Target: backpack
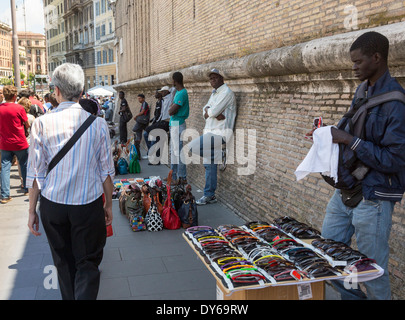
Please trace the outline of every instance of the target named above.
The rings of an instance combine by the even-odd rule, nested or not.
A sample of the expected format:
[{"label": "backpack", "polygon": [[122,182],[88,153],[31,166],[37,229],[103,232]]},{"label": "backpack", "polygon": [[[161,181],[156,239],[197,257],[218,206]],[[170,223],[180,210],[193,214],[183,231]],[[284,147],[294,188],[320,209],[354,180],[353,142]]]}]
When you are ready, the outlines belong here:
[{"label": "backpack", "polygon": [[120,175],[124,175],[128,174],[128,165],[127,161],[123,158],[122,157],[118,160],[117,165],[118,171]]},{"label": "backpack", "polygon": [[36,104],[32,104],[30,108],[30,109],[29,113],[33,115],[36,119],[37,118],[40,116],[44,115],[44,113],[42,109]]},{"label": "backpack", "polygon": [[132,112],[131,111],[128,106],[128,108],[126,108],[126,110],[122,112],[122,118],[125,123],[127,123],[132,120],[133,116]]},{"label": "backpack", "polygon": [[[350,207],[355,207],[362,200],[361,186],[361,182],[366,176],[370,169],[357,158],[354,151],[348,146],[343,144],[339,144],[338,182],[336,184],[333,178],[322,175],[323,179],[334,188],[342,190],[342,194],[346,205]],[[349,133],[361,139],[365,139],[365,124],[367,115],[369,110],[375,107],[391,101],[402,101],[405,105],[405,95],[399,91],[393,91],[377,95],[370,98],[366,98],[367,82],[364,82],[359,88],[353,108],[346,113],[337,128],[344,131],[349,126]],[[343,193],[349,190],[346,196]]]}]

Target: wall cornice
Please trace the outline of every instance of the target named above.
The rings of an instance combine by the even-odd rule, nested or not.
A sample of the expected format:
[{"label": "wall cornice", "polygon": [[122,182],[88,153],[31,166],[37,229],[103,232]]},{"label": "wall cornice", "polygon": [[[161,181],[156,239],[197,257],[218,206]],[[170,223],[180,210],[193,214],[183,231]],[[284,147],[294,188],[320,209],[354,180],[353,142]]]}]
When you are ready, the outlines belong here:
[{"label": "wall cornice", "polygon": [[[388,37],[390,41],[390,65],[396,67],[405,65],[405,21],[380,27],[352,32],[326,37],[295,45],[249,55],[241,58],[225,60],[201,65],[193,66],[179,70],[183,73],[185,82],[190,83],[207,82],[207,72],[213,68],[218,68],[223,72],[226,80],[236,80],[256,78],[291,76],[295,75],[330,72],[348,72],[351,68],[349,50],[351,45],[357,37],[367,31],[377,31]],[[118,84],[113,87],[117,90],[121,90],[137,88],[154,88],[172,83],[171,77],[174,72],[167,72]]]}]

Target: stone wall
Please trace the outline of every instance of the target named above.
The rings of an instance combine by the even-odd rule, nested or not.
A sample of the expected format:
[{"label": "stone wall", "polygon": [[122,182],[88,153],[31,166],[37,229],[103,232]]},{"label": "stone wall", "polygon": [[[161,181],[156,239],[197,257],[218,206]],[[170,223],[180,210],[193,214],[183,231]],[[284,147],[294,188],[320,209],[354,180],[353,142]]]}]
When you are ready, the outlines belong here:
[{"label": "stone wall", "polygon": [[120,83],[152,75],[216,61],[242,57],[254,53],[280,48],[334,35],[346,33],[354,28],[364,29],[398,22],[405,21],[405,0],[395,0],[372,1],[364,0],[275,0],[269,1],[255,0],[117,0],[115,13],[117,38],[122,40],[122,54],[118,54]]},{"label": "stone wall", "polygon": [[[312,144],[303,137],[310,127],[314,117],[323,116],[325,124],[336,124],[350,105],[355,90],[359,83],[352,75],[348,51],[351,44],[363,31],[345,32],[325,16],[311,29],[305,34],[293,28],[290,38],[282,37],[289,45],[277,41],[271,37],[255,48],[253,53],[239,52],[226,41],[220,45],[209,31],[203,38],[213,37],[212,48],[220,46],[222,50],[213,52],[213,56],[205,56],[193,47],[182,55],[182,60],[175,63],[178,52],[161,45],[173,59],[165,59],[167,68],[150,49],[150,69],[141,76],[137,76],[140,71],[120,70],[120,84],[115,87],[127,93],[127,98],[134,110],[138,110],[137,93],[145,93],[150,104],[154,104],[153,94],[155,89],[171,83],[171,73],[180,70],[185,75],[185,84],[189,92],[191,113],[186,125],[201,132],[203,128],[201,109],[208,100],[212,89],[207,81],[206,72],[215,66],[225,73],[226,82],[236,94],[238,107],[236,129],[245,129],[247,142],[249,129],[256,130],[256,171],[248,176],[237,175],[241,165],[237,162],[219,174],[217,195],[220,201],[247,220],[260,219],[270,221],[279,216],[289,215],[320,229],[327,204],[333,191],[318,175],[314,174],[297,183],[294,172],[309,150]],[[405,250],[402,244],[405,238],[405,207],[403,203],[397,205],[393,219],[393,227],[391,240],[390,267],[394,299],[405,299],[405,269],[402,262],[405,258]],[[390,61],[391,72],[405,86],[405,23],[401,22],[376,28],[380,32],[388,36],[391,42]],[[271,1],[271,6],[285,6],[289,4],[290,11],[282,10],[286,18],[303,26],[306,12],[292,9],[302,3],[297,1]],[[376,13],[384,6],[385,17],[392,16],[394,11],[390,9],[404,1],[380,1],[378,6],[367,1],[355,1],[357,6],[361,3],[370,10],[372,5]],[[188,169],[188,179],[200,188],[204,187],[204,170],[202,165],[190,165]],[[233,19],[239,21],[249,15],[250,1],[222,1],[228,5],[243,3],[247,15],[232,14]],[[311,1],[322,8],[319,13],[331,8],[333,3],[345,6],[349,2],[341,1]],[[176,5],[173,10],[190,7],[194,1],[173,1]],[[150,31],[150,44],[156,41],[157,33],[155,25]],[[160,44],[166,27],[161,21],[159,34]],[[201,5],[207,1],[195,1],[197,16]],[[151,1],[149,11],[153,9],[161,1]],[[243,36],[235,36],[234,41],[243,44]],[[365,24],[369,16],[364,15],[358,20]],[[317,12],[307,9],[314,14],[306,16],[312,21]],[[179,23],[176,15],[173,23],[175,30]],[[382,21],[372,20],[377,25],[385,25]],[[168,15],[170,6],[162,10]],[[333,33],[333,36],[321,37],[327,33]],[[263,1],[252,1],[259,6]],[[192,16],[193,11],[186,11],[188,16]],[[264,42],[271,46],[267,51]],[[260,7],[260,11],[265,11],[266,7]],[[245,155],[249,151],[246,144]],[[254,27],[249,33],[254,34]]]}]

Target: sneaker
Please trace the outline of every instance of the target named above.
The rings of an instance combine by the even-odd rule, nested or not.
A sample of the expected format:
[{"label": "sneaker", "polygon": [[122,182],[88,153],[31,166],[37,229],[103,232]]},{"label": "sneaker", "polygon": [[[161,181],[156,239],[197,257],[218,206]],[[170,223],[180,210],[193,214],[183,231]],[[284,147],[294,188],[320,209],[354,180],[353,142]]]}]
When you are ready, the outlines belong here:
[{"label": "sneaker", "polygon": [[10,197],[6,198],[3,198],[0,202],[1,204],[5,204],[11,201],[13,199]]},{"label": "sneaker", "polygon": [[188,183],[186,178],[179,178],[179,184],[183,184],[184,185]]},{"label": "sneaker", "polygon": [[201,205],[212,204],[217,202],[217,198],[215,196],[215,195],[210,197],[204,196],[198,200],[196,202],[197,205]]}]

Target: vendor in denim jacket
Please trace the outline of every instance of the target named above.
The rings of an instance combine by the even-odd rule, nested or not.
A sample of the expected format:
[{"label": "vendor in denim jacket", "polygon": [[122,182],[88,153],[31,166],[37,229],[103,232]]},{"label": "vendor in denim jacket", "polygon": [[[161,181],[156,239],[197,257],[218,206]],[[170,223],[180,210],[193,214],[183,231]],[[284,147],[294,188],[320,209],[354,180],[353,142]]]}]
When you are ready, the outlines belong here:
[{"label": "vendor in denim jacket", "polygon": [[[343,144],[349,147],[360,161],[370,170],[361,182],[362,200],[352,208],[343,203],[341,190],[337,190],[327,206],[322,232],[323,237],[343,242],[349,245],[354,234],[359,251],[376,261],[385,271],[382,277],[364,283],[367,290],[367,295],[358,288],[358,284],[353,283],[351,289],[341,281],[332,281],[341,293],[343,299],[376,299],[387,300],[391,299],[390,283],[388,270],[389,250],[389,240],[392,222],[392,215],[395,203],[401,201],[405,188],[405,104],[398,101],[392,101],[380,105],[368,111],[365,123],[365,132],[363,140],[344,131],[332,128],[333,142]],[[405,92],[401,86],[389,73],[388,64],[389,42],[386,37],[376,32],[367,32],[358,38],[353,44],[350,51],[355,76],[363,82],[367,81],[366,93],[368,98],[384,93],[395,91]]]}]

